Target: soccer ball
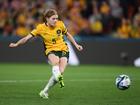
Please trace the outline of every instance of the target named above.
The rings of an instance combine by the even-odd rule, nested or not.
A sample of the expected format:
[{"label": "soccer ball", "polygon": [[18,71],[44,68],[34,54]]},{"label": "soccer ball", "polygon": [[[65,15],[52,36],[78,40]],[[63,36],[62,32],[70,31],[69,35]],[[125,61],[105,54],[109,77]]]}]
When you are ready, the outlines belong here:
[{"label": "soccer ball", "polygon": [[120,75],[116,78],[116,79],[115,83],[118,89],[123,90],[125,90],[129,88],[131,84],[131,81],[129,76],[124,74]]}]

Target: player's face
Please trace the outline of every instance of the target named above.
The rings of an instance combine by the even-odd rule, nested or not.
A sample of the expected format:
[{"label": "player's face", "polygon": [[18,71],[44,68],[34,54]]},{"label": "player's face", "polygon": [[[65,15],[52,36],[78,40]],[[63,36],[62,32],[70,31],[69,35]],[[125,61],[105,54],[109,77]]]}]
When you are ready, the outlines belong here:
[{"label": "player's face", "polygon": [[51,17],[47,19],[47,21],[49,25],[54,27],[55,26],[57,21],[58,21],[58,15],[55,15],[51,16]]}]

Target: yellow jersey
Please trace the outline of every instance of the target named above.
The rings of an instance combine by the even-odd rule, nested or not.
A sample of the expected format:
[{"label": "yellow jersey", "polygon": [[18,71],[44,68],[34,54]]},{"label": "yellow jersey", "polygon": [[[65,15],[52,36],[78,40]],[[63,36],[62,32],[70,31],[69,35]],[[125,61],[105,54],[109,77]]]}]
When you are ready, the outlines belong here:
[{"label": "yellow jersey", "polygon": [[64,36],[67,32],[67,29],[62,21],[58,21],[57,20],[56,25],[55,27],[48,27],[45,23],[37,25],[37,27],[33,30],[31,32],[32,35],[35,36],[41,36],[43,39],[45,46],[46,50],[45,51],[46,55],[51,51],[64,51],[68,52],[68,47],[65,41],[64,40]]}]

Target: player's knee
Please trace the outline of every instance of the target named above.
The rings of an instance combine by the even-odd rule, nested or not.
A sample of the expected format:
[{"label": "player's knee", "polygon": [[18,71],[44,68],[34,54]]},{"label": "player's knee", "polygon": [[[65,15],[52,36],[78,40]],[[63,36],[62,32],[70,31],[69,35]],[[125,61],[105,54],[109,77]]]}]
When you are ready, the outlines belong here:
[{"label": "player's knee", "polygon": [[59,64],[59,60],[55,60],[51,62],[51,65],[54,66]]}]

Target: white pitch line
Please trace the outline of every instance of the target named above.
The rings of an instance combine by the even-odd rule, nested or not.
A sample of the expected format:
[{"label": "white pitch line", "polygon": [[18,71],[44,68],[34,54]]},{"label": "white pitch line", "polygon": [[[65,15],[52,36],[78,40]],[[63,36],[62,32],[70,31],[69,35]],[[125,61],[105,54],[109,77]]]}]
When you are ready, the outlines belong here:
[{"label": "white pitch line", "polygon": [[0,83],[26,83],[39,82],[43,82],[48,80],[0,80]]},{"label": "white pitch line", "polygon": [[[49,80],[0,80],[0,83],[27,83],[40,82],[46,82]],[[65,81],[72,82],[92,82],[95,81],[93,82],[98,81],[110,81],[113,79],[73,79],[69,80],[65,80]]]}]

